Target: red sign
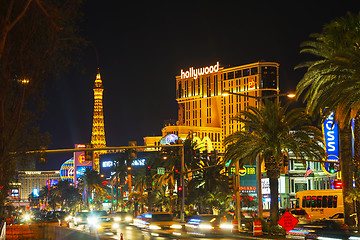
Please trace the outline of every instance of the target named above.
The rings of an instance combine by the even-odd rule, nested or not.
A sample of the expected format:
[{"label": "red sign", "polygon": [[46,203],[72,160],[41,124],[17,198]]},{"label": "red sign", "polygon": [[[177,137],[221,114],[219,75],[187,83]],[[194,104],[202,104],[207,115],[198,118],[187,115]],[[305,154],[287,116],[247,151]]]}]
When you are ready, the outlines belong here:
[{"label": "red sign", "polygon": [[299,221],[298,219],[294,217],[291,213],[287,212],[286,211],[278,222],[278,224],[282,226],[286,231],[287,232],[288,232],[294,228],[295,226]]}]

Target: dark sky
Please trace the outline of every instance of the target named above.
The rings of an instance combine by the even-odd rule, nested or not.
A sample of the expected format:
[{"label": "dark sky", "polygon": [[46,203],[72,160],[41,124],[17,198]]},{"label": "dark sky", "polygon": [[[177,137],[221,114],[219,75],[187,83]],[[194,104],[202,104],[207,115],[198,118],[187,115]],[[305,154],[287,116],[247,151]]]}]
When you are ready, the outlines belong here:
[{"label": "dark sky", "polygon": [[[280,92],[293,91],[304,72],[293,70],[296,65],[307,58],[299,54],[300,43],[309,39],[309,33],[321,32],[323,25],[338,17],[344,16],[349,11],[357,14],[360,10],[360,1],[319,1],[283,1],[279,4],[272,1],[203,1],[199,2],[171,1],[164,3],[156,3],[150,0],[146,5],[121,1],[117,4],[113,2],[87,0],[82,9],[84,14],[83,21],[80,25],[82,36],[93,43],[94,47],[84,49],[83,54],[78,56],[78,66],[71,68],[58,79],[53,79],[48,82],[46,97],[48,102],[47,111],[40,124],[42,131],[51,133],[52,143],[48,149],[73,148],[76,143],[89,143],[91,139],[93,108],[93,85],[99,64],[104,90],[103,103],[107,146],[123,146],[134,140],[143,145],[143,136],[160,135],[164,120],[177,118],[177,106],[175,98],[175,76],[179,74],[181,69],[208,66],[219,61],[221,66],[236,66],[255,62],[261,60],[280,62]],[[59,169],[63,162],[73,156],[69,154],[48,154],[48,163],[38,168],[49,170]]]}]

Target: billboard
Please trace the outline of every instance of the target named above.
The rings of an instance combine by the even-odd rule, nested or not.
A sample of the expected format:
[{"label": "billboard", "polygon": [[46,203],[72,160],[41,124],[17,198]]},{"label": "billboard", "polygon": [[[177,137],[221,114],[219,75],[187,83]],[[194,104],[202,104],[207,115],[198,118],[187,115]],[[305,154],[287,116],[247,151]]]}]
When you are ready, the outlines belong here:
[{"label": "billboard", "polygon": [[[81,178],[84,174],[87,167],[88,168],[91,170],[93,166],[93,162],[91,161],[86,161],[85,154],[84,150],[79,152],[75,152],[74,155],[74,163],[76,171],[74,171],[74,181],[76,185],[77,183],[77,179]],[[84,148],[88,147],[84,144],[75,144],[75,149]]]},{"label": "billboard", "polygon": [[338,124],[334,119],[334,115],[332,112],[325,120],[322,127],[323,127],[324,138],[325,142],[325,149],[328,156],[327,160],[329,161],[333,161],[335,163],[329,163],[327,162],[322,164],[322,167],[325,173],[330,174],[336,174],[339,170],[340,172],[339,157],[339,129]]}]

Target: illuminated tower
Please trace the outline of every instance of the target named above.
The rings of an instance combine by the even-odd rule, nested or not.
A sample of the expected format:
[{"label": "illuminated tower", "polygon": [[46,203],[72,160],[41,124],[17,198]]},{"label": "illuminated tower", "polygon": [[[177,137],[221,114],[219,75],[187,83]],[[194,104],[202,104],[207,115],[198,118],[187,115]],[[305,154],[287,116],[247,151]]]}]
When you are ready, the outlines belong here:
[{"label": "illuminated tower", "polygon": [[[94,106],[93,123],[91,143],[95,149],[96,148],[106,147],[105,132],[104,126],[103,105],[102,101],[103,97],[103,87],[101,77],[99,71],[96,76],[95,82],[93,90],[94,90]],[[93,168],[94,170],[99,171],[99,155],[102,154],[106,153],[106,151],[95,151],[93,155]]]}]

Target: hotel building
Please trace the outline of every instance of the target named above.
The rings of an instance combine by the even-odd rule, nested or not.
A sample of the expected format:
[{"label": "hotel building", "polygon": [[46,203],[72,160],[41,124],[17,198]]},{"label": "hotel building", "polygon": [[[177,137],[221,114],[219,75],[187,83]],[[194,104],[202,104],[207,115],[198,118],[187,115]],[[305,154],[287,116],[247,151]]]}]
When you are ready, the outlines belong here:
[{"label": "hotel building", "polygon": [[[198,143],[202,151],[206,150],[209,152],[215,150],[219,153],[225,153],[225,147],[223,141],[225,137],[241,129],[240,123],[231,119],[239,112],[250,106],[258,107],[259,103],[258,99],[247,96],[263,97],[279,93],[279,64],[274,62],[259,62],[233,67],[227,67],[223,66],[217,62],[215,65],[199,68],[190,67],[189,69],[180,71],[180,75],[176,76],[176,99],[178,103],[178,120],[173,122],[167,122],[162,130],[162,136],[144,137],[145,145],[158,145],[171,134],[177,135],[181,139],[185,139],[190,133]],[[285,174],[281,174],[279,181],[279,193],[281,197],[280,208],[284,208],[294,201],[296,192],[309,189],[327,189],[332,187],[332,183],[336,176],[334,175],[330,176],[323,172],[319,163],[307,163],[314,171],[307,179],[304,176],[306,170],[301,162],[296,162],[290,159],[289,164],[289,172]],[[269,209],[270,205],[269,190],[266,183],[266,179],[263,180],[264,209]],[[246,96],[232,95],[221,95],[224,90],[245,95]],[[252,184],[252,189],[256,189],[256,184]],[[255,190],[248,193],[255,193]]]},{"label": "hotel building", "polygon": [[[226,96],[222,96],[222,91],[225,90],[250,96],[260,97],[275,94],[279,92],[279,64],[274,62],[260,62],[234,67],[222,67],[218,61],[215,65],[196,69],[192,67],[187,70],[181,70],[181,74],[176,77],[176,99],[178,103],[178,121],[174,124],[167,124],[162,130],[162,138],[169,134],[175,134],[184,140],[190,133],[198,143],[201,149],[210,152],[214,150],[222,153],[226,150],[222,143],[225,137],[234,132],[240,130],[240,124],[232,119],[239,111],[243,110],[248,106],[253,106],[257,107],[259,103],[257,99],[245,96],[232,95]],[[161,137],[144,137],[145,145],[152,145],[159,141]]]},{"label": "hotel building", "polygon": [[61,180],[60,177],[60,171],[55,170],[53,171],[19,171],[14,182],[10,183],[10,188],[9,201],[15,206],[19,207],[30,206],[29,195],[34,193],[36,190],[37,194],[43,187],[48,185],[50,180],[50,184],[56,183]]}]

